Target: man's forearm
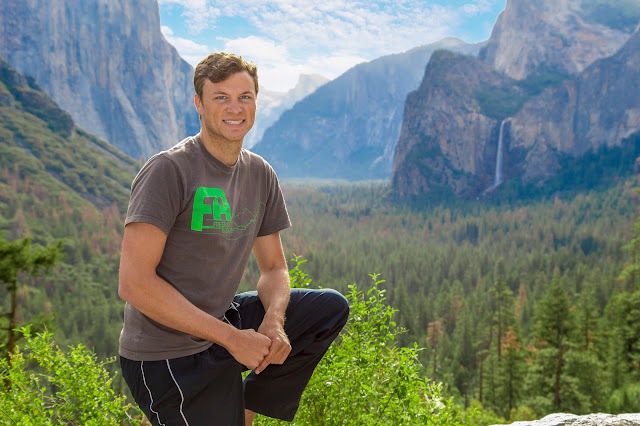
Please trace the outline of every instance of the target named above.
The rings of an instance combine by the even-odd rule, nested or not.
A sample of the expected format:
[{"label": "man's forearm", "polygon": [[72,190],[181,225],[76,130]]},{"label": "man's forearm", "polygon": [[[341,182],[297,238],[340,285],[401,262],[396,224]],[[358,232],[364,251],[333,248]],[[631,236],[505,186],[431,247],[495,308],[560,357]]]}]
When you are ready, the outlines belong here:
[{"label": "man's forearm", "polygon": [[290,288],[290,283],[287,269],[275,269],[266,273],[262,273],[257,285],[258,295],[265,309],[265,319],[278,320],[284,325],[285,317],[285,313],[289,302]]},{"label": "man's forearm", "polygon": [[150,278],[137,280],[135,284],[127,285],[126,277],[121,277],[120,296],[143,314],[157,322],[173,329],[225,346],[232,340],[234,328],[198,308],[189,301],[172,286],[159,277],[155,276]]}]

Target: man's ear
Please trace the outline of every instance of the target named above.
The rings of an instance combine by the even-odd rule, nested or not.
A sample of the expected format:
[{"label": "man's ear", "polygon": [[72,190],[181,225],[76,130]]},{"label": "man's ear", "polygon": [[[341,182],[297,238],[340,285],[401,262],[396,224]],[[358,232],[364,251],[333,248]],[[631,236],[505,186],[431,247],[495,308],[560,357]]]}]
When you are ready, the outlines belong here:
[{"label": "man's ear", "polygon": [[202,105],[199,97],[197,93],[194,96],[194,103],[197,110],[200,115],[202,115],[202,110],[201,112],[202,106]]}]

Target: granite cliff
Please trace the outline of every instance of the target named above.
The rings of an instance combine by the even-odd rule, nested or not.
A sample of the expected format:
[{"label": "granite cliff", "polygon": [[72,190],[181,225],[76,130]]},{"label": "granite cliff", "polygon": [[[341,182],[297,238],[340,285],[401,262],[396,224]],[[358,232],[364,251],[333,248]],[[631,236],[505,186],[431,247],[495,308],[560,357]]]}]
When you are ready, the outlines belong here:
[{"label": "granite cliff", "polygon": [[500,91],[517,97],[522,91],[511,78],[489,67],[476,58],[442,50],[434,53],[427,67],[421,87],[407,96],[402,128],[394,160],[394,169],[392,184],[398,196],[403,197],[427,194],[435,195],[451,191],[457,195],[469,197],[479,194],[485,188],[489,187],[494,177],[494,167],[496,156],[496,145],[500,124],[494,117],[489,117],[478,91]]},{"label": "granite cliff", "polygon": [[100,137],[134,158],[147,157],[174,144],[182,138],[199,130],[199,120],[193,104],[192,68],[161,35],[157,0],[22,0],[0,2],[0,54],[15,68],[25,74],[33,76],[40,86],[65,110],[69,112],[77,124]]},{"label": "granite cliff", "polygon": [[524,104],[523,108],[510,120],[509,152],[526,152],[521,169],[524,181],[549,177],[558,170],[560,158],[567,155],[577,157],[596,150],[603,145],[609,147],[622,145],[627,138],[640,130],[640,31],[636,31],[630,40],[613,56],[595,62],[576,77],[565,81],[559,86],[546,91],[539,96]]},{"label": "granite cliff", "polygon": [[488,65],[516,79],[522,79],[541,69],[569,75],[579,73],[595,60],[612,55],[627,39],[637,23],[635,12],[625,14],[625,7],[633,8],[632,2],[628,0],[620,0],[616,2],[597,0],[558,0],[548,1],[508,0],[505,9],[499,16],[493,28],[490,39],[479,55],[480,59]]},{"label": "granite cliff", "polygon": [[[397,144],[392,181],[395,192],[400,196],[418,196],[445,193],[468,198],[480,197],[495,188],[499,169],[505,179],[518,178],[524,183],[541,184],[558,173],[568,158],[580,158],[603,147],[620,147],[629,142],[629,137],[640,130],[640,30],[626,36],[624,42],[609,55],[603,58],[602,44],[589,39],[579,49],[571,44],[553,54],[555,44],[541,52],[531,49],[518,56],[497,52],[493,58],[511,58],[503,62],[488,60],[491,48],[509,49],[495,42],[496,33],[514,31],[517,21],[511,21],[512,30],[505,30],[506,9],[491,40],[478,59],[447,53],[433,55],[420,88],[407,97],[401,135]],[[569,59],[579,50],[581,58],[600,58],[590,63],[554,62],[554,57],[561,57],[563,51]],[[519,16],[524,28],[548,28],[545,15],[534,15],[538,22],[528,22],[527,16]],[[578,4],[574,2],[545,2],[536,3],[536,8],[549,8]],[[518,0],[512,0],[507,3],[513,13],[514,7],[526,7]],[[567,21],[580,22],[580,15],[575,16]],[[640,12],[639,4],[634,11]]]},{"label": "granite cliff", "polygon": [[481,44],[468,44],[456,39],[448,38],[433,44],[418,47],[403,53],[382,57],[370,62],[357,65],[336,79],[325,84],[284,113],[275,124],[266,130],[262,139],[253,149],[271,162],[280,177],[303,177],[361,179],[387,179],[390,175],[393,155],[400,131],[404,102],[407,94],[418,87],[431,54],[437,49],[444,48],[475,55]]}]

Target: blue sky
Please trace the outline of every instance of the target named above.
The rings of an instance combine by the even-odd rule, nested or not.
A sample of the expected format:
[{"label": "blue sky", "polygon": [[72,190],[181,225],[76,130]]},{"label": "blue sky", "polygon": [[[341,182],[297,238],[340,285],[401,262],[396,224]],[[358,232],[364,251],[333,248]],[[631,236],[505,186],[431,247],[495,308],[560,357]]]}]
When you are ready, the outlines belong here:
[{"label": "blue sky", "polygon": [[505,6],[506,0],[384,0],[380,1],[360,0],[237,0],[230,2],[203,0],[159,0],[162,31],[166,39],[176,48],[183,58],[194,66],[211,51],[225,51],[238,54],[258,65],[261,88],[277,91],[285,91],[295,86],[300,74],[318,74],[333,79],[355,65],[387,54],[398,53],[451,36],[470,42],[486,41],[498,16]]}]

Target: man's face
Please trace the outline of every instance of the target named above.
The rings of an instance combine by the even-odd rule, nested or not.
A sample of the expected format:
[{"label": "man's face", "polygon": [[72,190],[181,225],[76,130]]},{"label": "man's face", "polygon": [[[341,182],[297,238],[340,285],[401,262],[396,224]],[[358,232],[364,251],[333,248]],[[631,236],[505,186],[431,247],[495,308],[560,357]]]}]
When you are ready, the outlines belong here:
[{"label": "man's face", "polygon": [[220,142],[234,142],[241,141],[254,124],[256,108],[256,95],[254,81],[248,72],[244,71],[232,75],[224,81],[216,83],[206,80],[203,86],[202,99],[195,95],[195,105],[201,117],[202,130],[208,134],[213,140]]}]

